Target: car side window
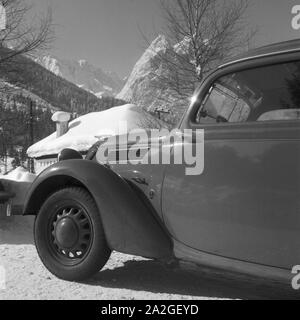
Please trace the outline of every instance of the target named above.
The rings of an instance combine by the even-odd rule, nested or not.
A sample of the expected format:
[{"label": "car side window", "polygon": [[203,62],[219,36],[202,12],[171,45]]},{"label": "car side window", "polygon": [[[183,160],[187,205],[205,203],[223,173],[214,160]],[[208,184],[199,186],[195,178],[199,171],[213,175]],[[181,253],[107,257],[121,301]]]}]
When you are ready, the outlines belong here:
[{"label": "car side window", "polygon": [[219,79],[212,85],[197,114],[197,122],[202,124],[219,123],[230,123],[274,121],[293,120],[300,120],[300,61],[268,66],[245,70],[224,76]]}]

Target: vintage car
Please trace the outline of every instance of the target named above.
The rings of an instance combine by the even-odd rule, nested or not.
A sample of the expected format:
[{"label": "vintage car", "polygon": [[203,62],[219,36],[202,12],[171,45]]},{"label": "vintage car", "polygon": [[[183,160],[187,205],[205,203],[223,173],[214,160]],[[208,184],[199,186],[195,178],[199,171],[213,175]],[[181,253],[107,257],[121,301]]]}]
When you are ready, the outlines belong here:
[{"label": "vintage car", "polygon": [[[293,266],[300,264],[300,47],[300,41],[291,41],[257,49],[220,66],[204,80],[196,92],[189,107],[175,131],[175,135],[184,136],[182,143],[195,147],[200,144],[202,166],[198,173],[188,175],[185,163],[149,163],[116,161],[104,163],[98,153],[104,141],[97,142],[90,150],[84,161],[73,150],[63,150],[59,157],[60,161],[43,171],[32,183],[22,210],[23,215],[36,215],[34,233],[37,250],[43,263],[54,275],[65,280],[78,281],[88,278],[103,268],[113,250],[169,263],[173,261],[184,261],[277,279],[290,279]],[[182,145],[160,134],[159,141],[168,141],[173,158],[182,151]],[[118,144],[116,153],[129,149],[130,141],[125,145]],[[196,132],[203,132],[203,140],[197,140]],[[143,141],[144,147],[147,151],[150,145]],[[141,157],[142,150],[136,153]]]}]

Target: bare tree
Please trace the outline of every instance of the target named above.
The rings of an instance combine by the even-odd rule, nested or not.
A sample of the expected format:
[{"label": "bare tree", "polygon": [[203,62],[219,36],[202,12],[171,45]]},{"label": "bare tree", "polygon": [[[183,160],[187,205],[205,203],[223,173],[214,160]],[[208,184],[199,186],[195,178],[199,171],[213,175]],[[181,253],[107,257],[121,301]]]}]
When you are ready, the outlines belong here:
[{"label": "bare tree", "polygon": [[[28,1],[22,0],[0,0],[0,2],[5,9],[6,15],[6,28],[0,31],[0,69],[2,76],[2,80],[8,73],[15,74],[25,69],[24,64],[28,64],[29,60],[20,58],[26,56],[32,58],[42,51],[48,49],[54,38],[54,34],[52,20],[52,13],[50,7],[44,16],[33,16],[33,6],[28,4]],[[3,81],[0,81],[0,92],[3,92],[7,94],[16,93],[16,87]]]},{"label": "bare tree", "polygon": [[2,4],[6,11],[6,18],[7,24],[5,30],[0,31],[0,48],[1,52],[0,61],[0,65],[10,62],[14,58],[20,55],[34,56],[38,51],[47,49],[53,40],[52,15],[50,7],[44,17],[32,17],[32,5],[28,5],[24,0],[2,0]]},{"label": "bare tree", "polygon": [[[166,22],[167,28],[166,32],[172,49],[160,55],[159,63],[164,66],[162,71],[159,75],[160,79],[159,83],[160,89],[165,89],[173,92],[180,97],[184,99],[191,96],[196,86],[203,78],[207,74],[221,62],[249,47],[251,40],[256,32],[256,30],[250,29],[245,18],[249,4],[249,0],[161,0],[161,6],[164,18]],[[164,72],[167,68],[168,72]]]},{"label": "bare tree", "polygon": [[[33,7],[24,0],[0,0],[0,4],[5,8],[5,16],[6,24],[6,28],[1,28],[0,33],[0,91],[2,97],[14,97],[14,95],[22,93],[22,88],[18,86],[18,78],[22,79],[19,75],[26,72],[26,68],[30,68],[32,61],[25,57],[34,57],[42,51],[48,49],[54,37],[52,19],[52,15],[50,7],[45,15],[38,17],[33,14]],[[16,119],[7,117],[0,115],[0,128],[2,129],[0,133],[0,155],[7,159],[9,150],[8,146],[12,145],[10,140],[13,135],[8,133],[10,128]],[[15,83],[10,83],[7,79],[14,74]]]}]

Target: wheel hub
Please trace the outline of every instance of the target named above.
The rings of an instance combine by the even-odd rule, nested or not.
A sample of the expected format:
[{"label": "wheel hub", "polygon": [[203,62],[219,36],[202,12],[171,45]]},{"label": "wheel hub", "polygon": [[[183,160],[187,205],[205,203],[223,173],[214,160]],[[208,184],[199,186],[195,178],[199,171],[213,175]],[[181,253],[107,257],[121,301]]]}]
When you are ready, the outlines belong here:
[{"label": "wheel hub", "polygon": [[55,236],[58,243],[62,248],[66,249],[70,249],[74,247],[78,241],[79,239],[79,232],[78,228],[76,224],[71,217],[65,217],[67,218],[62,218],[57,224],[55,230]]},{"label": "wheel hub", "polygon": [[88,251],[92,242],[92,227],[86,211],[82,208],[78,206],[66,206],[60,208],[55,214],[51,223],[51,235],[53,252],[58,258],[68,262],[78,259],[82,259]]}]

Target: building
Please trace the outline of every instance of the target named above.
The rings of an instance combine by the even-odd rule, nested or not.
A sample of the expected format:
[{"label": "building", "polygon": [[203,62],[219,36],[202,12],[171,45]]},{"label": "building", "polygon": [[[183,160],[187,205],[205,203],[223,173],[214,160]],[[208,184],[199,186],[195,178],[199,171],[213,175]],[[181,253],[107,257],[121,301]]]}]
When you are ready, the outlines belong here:
[{"label": "building", "polygon": [[70,114],[63,112],[58,112],[53,115],[52,119],[56,124],[57,130],[51,135],[31,146],[27,151],[28,156],[34,160],[35,173],[39,174],[41,172],[51,165],[57,162],[58,155],[64,148],[70,148],[79,152],[84,156],[92,146],[101,138],[114,135],[124,134],[131,130],[141,128],[154,128],[159,129],[164,126],[162,122],[155,118],[139,107],[131,104],[127,104],[119,107],[115,107],[101,112],[94,112],[80,117],[70,122]]}]

